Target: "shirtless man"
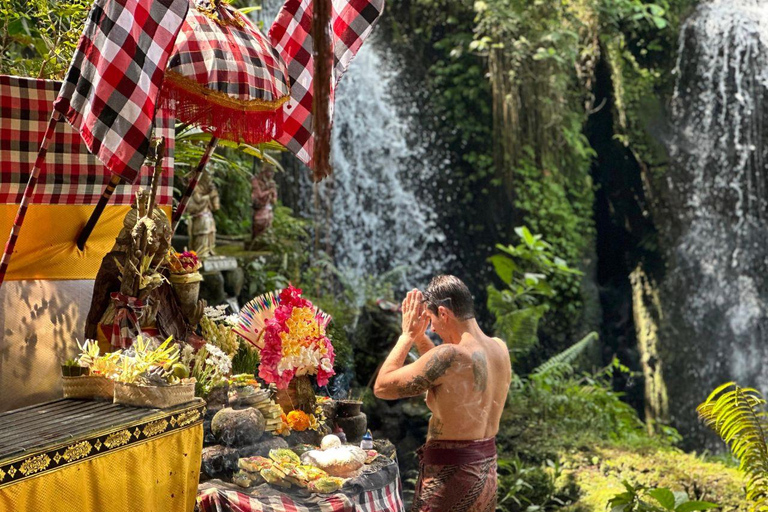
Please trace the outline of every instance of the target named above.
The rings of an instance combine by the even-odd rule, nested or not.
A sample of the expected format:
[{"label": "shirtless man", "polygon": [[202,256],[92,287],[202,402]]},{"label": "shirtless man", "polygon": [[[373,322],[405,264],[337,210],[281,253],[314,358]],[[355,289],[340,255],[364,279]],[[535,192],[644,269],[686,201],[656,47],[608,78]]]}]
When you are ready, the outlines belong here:
[{"label": "shirtless man", "polygon": [[[427,393],[426,402],[432,412],[426,444],[419,450],[420,468],[412,512],[494,512],[496,504],[496,453],[495,440],[511,379],[511,368],[508,349],[502,340],[485,336],[474,317],[474,308],[470,291],[462,281],[453,276],[442,275],[434,278],[423,294],[416,289],[409,292],[403,302],[402,334],[380,370],[374,389],[377,398],[392,400]],[[436,347],[424,333],[431,321],[432,329],[444,342]],[[416,362],[403,366],[409,351],[414,344],[421,355]]]}]

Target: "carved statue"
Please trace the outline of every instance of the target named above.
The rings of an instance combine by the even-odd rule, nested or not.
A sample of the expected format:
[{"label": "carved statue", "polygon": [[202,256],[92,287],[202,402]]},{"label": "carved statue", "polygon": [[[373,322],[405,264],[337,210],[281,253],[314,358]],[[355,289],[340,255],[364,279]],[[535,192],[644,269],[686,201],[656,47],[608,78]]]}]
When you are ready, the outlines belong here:
[{"label": "carved statue", "polygon": [[[147,193],[142,190],[124,219],[123,226],[116,239],[113,247],[103,259],[95,280],[91,306],[86,321],[85,337],[89,339],[97,339],[104,351],[117,346],[124,348],[130,343],[129,339],[137,334],[135,326],[145,332],[165,338],[172,336],[179,342],[186,341],[196,345],[202,342],[194,331],[205,306],[204,301],[198,301],[189,316],[185,316],[178,296],[164,276],[168,271],[161,266],[169,249],[173,233],[170,222],[164,211],[156,206],[152,210],[151,220],[149,214],[137,223],[141,211],[145,211],[151,202],[147,200]],[[142,263],[141,254],[152,255],[152,261]],[[123,332],[123,327],[130,332]]]},{"label": "carved statue", "polygon": [[254,240],[262,234],[271,226],[274,216],[273,206],[277,201],[277,187],[274,178],[274,165],[265,162],[260,173],[256,174],[251,181],[252,185],[252,201],[253,213],[252,240]]},{"label": "carved statue", "polygon": [[189,246],[190,250],[195,251],[200,259],[215,254],[216,227],[213,213],[220,208],[220,202],[218,190],[208,174],[204,173],[189,200],[186,211],[191,215],[188,222]]}]

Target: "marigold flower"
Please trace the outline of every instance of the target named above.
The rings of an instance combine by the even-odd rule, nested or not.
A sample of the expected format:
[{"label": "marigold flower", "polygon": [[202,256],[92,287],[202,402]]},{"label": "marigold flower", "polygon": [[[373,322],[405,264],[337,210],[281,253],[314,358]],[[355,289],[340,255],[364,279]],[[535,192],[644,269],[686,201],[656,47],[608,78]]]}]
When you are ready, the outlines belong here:
[{"label": "marigold flower", "polygon": [[287,418],[287,422],[289,426],[292,430],[299,431],[304,431],[308,429],[310,425],[310,419],[308,415],[304,412],[299,410],[293,410],[288,413]]}]

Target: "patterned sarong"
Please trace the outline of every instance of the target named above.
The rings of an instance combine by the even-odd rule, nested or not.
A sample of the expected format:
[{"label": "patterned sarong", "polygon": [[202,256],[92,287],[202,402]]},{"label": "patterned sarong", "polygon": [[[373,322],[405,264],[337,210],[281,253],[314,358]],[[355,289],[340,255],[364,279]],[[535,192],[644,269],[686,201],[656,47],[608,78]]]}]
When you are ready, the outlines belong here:
[{"label": "patterned sarong", "polygon": [[418,450],[420,462],[419,476],[413,503],[412,512],[492,512],[496,509],[497,473],[497,462],[495,438],[470,441],[457,441],[443,440],[429,441]]}]

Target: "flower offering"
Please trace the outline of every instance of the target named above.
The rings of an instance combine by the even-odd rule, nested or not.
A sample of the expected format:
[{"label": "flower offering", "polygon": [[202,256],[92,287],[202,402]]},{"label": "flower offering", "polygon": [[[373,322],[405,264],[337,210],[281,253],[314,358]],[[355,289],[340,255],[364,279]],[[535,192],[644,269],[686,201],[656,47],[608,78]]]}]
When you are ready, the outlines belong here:
[{"label": "flower offering", "polygon": [[316,375],[318,386],[326,385],[333,374],[334,354],[333,346],[326,335],[326,328],[331,318],[317,309],[310,301],[302,297],[302,290],[289,285],[277,295],[271,294],[256,298],[243,309],[236,332],[259,348],[261,357],[258,375],[268,383],[275,383],[279,389],[286,389],[294,376],[309,375]]}]

